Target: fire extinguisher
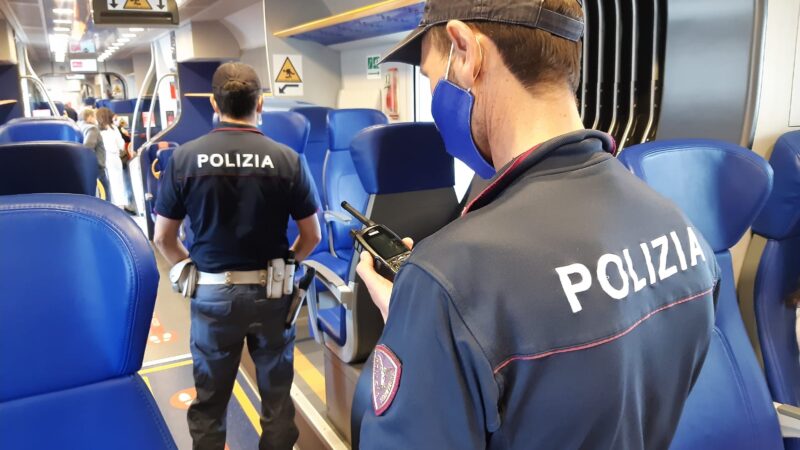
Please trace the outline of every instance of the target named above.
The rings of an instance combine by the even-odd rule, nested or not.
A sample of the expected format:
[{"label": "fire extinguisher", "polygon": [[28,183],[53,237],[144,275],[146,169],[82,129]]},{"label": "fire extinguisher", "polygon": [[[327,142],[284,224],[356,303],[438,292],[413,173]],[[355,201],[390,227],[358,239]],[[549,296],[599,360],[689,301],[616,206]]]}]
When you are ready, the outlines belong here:
[{"label": "fire extinguisher", "polygon": [[386,93],[385,96],[385,107],[387,115],[392,119],[396,120],[399,119],[398,94],[397,83],[398,85],[398,68],[389,68],[387,74],[385,84]]}]

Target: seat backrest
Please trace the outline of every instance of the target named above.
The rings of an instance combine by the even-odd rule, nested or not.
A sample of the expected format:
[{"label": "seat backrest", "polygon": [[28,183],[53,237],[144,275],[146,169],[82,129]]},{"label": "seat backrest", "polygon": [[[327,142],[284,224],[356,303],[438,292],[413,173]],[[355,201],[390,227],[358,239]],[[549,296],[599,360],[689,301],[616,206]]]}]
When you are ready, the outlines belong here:
[{"label": "seat backrest", "polygon": [[[261,131],[268,137],[291,148],[300,155],[300,160],[308,169],[306,154],[310,130],[310,123],[306,117],[295,112],[281,111],[262,112],[262,122],[260,126]],[[287,239],[291,244],[298,237],[299,231],[296,222],[290,218],[287,231]],[[327,242],[327,234],[325,225],[320,212],[320,221],[322,236],[322,242]],[[316,181],[312,179],[314,189],[318,204],[320,204],[319,191]],[[327,246],[319,245],[312,254],[328,250]]]},{"label": "seat backrest", "polygon": [[800,406],[800,354],[798,350],[795,327],[796,321],[796,308],[788,306],[787,300],[800,286],[800,133],[792,132],[781,137],[776,143],[770,161],[774,171],[774,187],[769,200],[753,226],[753,231],[766,240],[756,274],[753,300],[760,346],[768,383],[774,400],[783,403]]},{"label": "seat backrest", "polygon": [[0,145],[0,195],[28,194],[33,193],[66,193],[90,195],[95,196],[98,174],[98,165],[95,153],[80,144],[67,142],[24,142],[26,143],[4,144]]},{"label": "seat backrest", "polygon": [[730,250],[748,229],[766,201],[772,186],[772,170],[763,159],[751,151],[728,143],[704,140],[682,140],[655,142],[628,148],[619,156],[622,162],[657,191],[677,204],[700,231],[714,250],[721,274],[714,329],[705,363],[687,400],[671,449],[783,449],[780,429],[765,380],[745,330],[737,301]]},{"label": "seat backrest", "polygon": [[[135,107],[135,99],[126,99],[124,100],[103,100],[104,103],[101,105],[108,108],[116,114],[133,114]],[[101,107],[100,101],[98,101],[98,108]]]},{"label": "seat backrest", "polygon": [[145,175],[145,195],[151,199],[148,202],[151,208],[155,205],[155,201],[158,194],[159,184],[159,180],[162,173],[165,170],[174,150],[179,147],[177,143],[168,141],[161,141],[150,144],[142,151],[141,160],[142,169]]},{"label": "seat backrest", "polygon": [[[410,237],[418,242],[439,230],[459,215],[459,205],[454,188],[455,180],[453,159],[445,150],[443,141],[434,124],[430,123],[399,123],[369,127],[358,134],[352,142],[351,154],[356,172],[368,196],[367,205],[364,212],[367,217],[390,228],[401,236]],[[359,361],[366,357],[376,343],[383,329],[383,320],[372,302],[366,289],[359,282],[354,307],[351,318],[355,323],[339,328],[352,332],[345,340],[344,352],[337,356],[348,362]],[[354,253],[348,259],[352,260],[347,281],[356,280],[355,266],[359,258]],[[345,320],[344,311],[340,310],[341,320]],[[364,227],[359,223],[358,228]]]},{"label": "seat backrest", "polygon": [[262,120],[259,129],[268,137],[291,148],[300,155],[304,154],[309,137],[310,129],[310,123],[305,117],[297,113],[281,111],[273,111],[261,113]]},{"label": "seat backrest", "polygon": [[[346,217],[351,217],[341,206],[342,201],[346,201],[362,212],[366,210],[368,197],[360,181],[351,156],[350,147],[354,137],[363,130],[371,126],[388,123],[386,116],[379,111],[370,109],[344,109],[330,111],[328,115],[329,147],[324,166],[323,175],[323,188],[328,204],[326,209],[342,214]],[[353,219],[349,224],[335,221],[331,223],[331,234],[332,250],[340,257],[348,260],[352,257],[353,240],[349,233],[352,228],[360,228],[360,224]]]},{"label": "seat backrest", "polygon": [[73,388],[132,374],[140,369],[154,305],[159,277],[152,249],[136,223],[112,204],[93,197],[62,194],[34,194],[0,197],[0,307],[0,389],[0,403],[13,400]]},{"label": "seat backrest", "polygon": [[310,122],[310,129],[308,142],[305,150],[306,160],[312,176],[319,190],[320,199],[324,202],[322,205],[325,209],[327,205],[324,195],[323,182],[323,168],[325,159],[329,146],[329,142],[327,116],[331,109],[326,107],[303,107],[290,110],[302,115]]},{"label": "seat backrest", "polygon": [[58,141],[83,143],[83,134],[76,124],[70,120],[65,118],[18,118],[10,121],[0,128],[0,144],[39,141]]}]

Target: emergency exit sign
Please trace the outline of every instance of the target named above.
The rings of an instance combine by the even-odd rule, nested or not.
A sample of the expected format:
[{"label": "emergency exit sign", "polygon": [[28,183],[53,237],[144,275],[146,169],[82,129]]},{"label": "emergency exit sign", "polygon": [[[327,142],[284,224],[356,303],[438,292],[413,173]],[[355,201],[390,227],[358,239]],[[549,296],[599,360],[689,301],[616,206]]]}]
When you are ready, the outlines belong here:
[{"label": "emergency exit sign", "polygon": [[380,69],[379,67],[380,55],[372,55],[367,57],[367,79],[380,79]]}]

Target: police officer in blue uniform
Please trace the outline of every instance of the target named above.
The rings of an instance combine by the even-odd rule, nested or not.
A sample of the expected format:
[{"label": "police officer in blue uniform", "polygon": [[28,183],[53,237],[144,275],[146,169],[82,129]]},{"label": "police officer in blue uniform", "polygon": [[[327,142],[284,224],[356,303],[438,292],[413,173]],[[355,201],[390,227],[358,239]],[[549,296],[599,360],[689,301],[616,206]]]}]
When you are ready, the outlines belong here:
[{"label": "police officer in blue uniform", "polygon": [[[308,171],[294,151],[265,137],[256,126],[262,109],[261,84],[255,72],[249,65],[228,62],[218,68],[212,79],[212,105],[222,121],[212,133],[185,144],[175,152],[163,178],[156,207],[158,215],[155,230],[155,244],[170,263],[177,264],[190,256],[177,237],[181,221],[188,216],[195,238],[190,254],[198,272],[196,292],[191,300],[191,348],[197,397],[188,410],[189,426],[195,449],[224,449],[226,434],[226,410],[234,384],[244,341],[255,363],[262,404],[260,449],[291,449],[298,437],[290,393],[293,376],[294,329],[284,330],[284,323],[289,309],[291,269],[284,260],[292,249],[298,262],[308,256],[321,239],[313,182]],[[290,246],[286,236],[289,216],[298,222],[299,238]]]},{"label": "police officer in blue uniform", "polygon": [[385,329],[360,381],[371,386],[371,399],[360,427],[360,447],[371,449],[664,449],[669,446],[686,399],[705,358],[710,338],[719,272],[711,249],[696,229],[676,207],[633,176],[614,158],[615,142],[605,133],[583,129],[574,96],[579,77],[583,26],[582,9],[577,0],[428,0],[421,25],[383,60],[419,64],[433,85],[432,114],[448,150],[484,178],[494,177],[490,185],[468,205],[462,217],[417,245],[392,284],[375,273],[370,256],[363,253],[357,270],[386,319]]}]

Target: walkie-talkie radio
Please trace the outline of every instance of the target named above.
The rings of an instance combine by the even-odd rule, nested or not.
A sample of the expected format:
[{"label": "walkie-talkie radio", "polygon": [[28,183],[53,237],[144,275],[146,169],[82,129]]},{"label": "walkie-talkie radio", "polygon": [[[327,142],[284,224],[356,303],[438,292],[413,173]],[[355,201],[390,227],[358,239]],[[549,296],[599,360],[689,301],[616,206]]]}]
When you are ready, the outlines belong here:
[{"label": "walkie-talkie radio", "polygon": [[400,267],[410,256],[411,252],[399,236],[383,225],[378,224],[364,216],[345,201],[340,205],[349,213],[358,220],[364,224],[366,228],[359,230],[351,230],[351,233],[359,245],[365,250],[370,253],[378,264],[376,269],[380,269],[380,265],[385,267],[392,273],[383,275],[390,275],[390,279],[399,271]]}]

